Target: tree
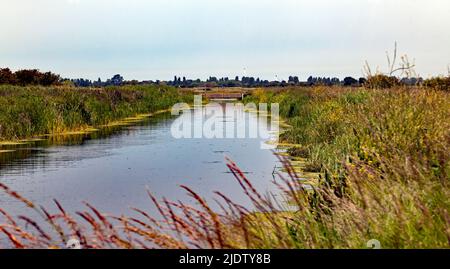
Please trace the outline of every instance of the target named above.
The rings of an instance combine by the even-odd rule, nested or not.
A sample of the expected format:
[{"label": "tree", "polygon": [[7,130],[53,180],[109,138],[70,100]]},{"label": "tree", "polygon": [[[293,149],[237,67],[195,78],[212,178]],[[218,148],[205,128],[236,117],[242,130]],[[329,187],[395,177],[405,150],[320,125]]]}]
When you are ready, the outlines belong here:
[{"label": "tree", "polygon": [[344,86],[351,86],[357,84],[358,82],[357,80],[351,77],[348,77],[344,78]]},{"label": "tree", "polygon": [[60,81],[60,76],[52,73],[51,72],[47,72],[40,75],[39,84],[44,86],[48,86],[56,84]]},{"label": "tree", "polygon": [[335,77],[331,79],[331,84],[334,85],[340,85],[340,79]]},{"label": "tree", "polygon": [[218,82],[218,79],[215,77],[210,76],[208,80],[206,81],[209,82]]},{"label": "tree", "polygon": [[101,78],[98,78],[98,80],[93,82],[92,85],[95,87],[102,87],[103,85],[103,81],[102,83]]},{"label": "tree", "polygon": [[16,83],[16,79],[15,76],[12,71],[8,68],[0,68],[0,84],[14,84]]},{"label": "tree", "polygon": [[119,74],[117,74],[113,76],[110,81],[111,81],[111,84],[115,86],[119,86],[123,84],[124,78]]},{"label": "tree", "polygon": [[42,74],[36,69],[32,69],[30,70],[20,70],[15,72],[15,74],[17,81],[18,84],[23,86],[28,85],[36,85],[40,83],[41,77]]},{"label": "tree", "polygon": [[[76,87],[91,87],[93,85],[91,81],[90,80],[81,78],[82,79],[73,79],[72,81]],[[94,85],[97,86],[99,85]],[[102,86],[101,84],[100,86]]]},{"label": "tree", "polygon": [[288,82],[294,84],[298,84],[299,82],[299,78],[296,76],[289,76]]}]

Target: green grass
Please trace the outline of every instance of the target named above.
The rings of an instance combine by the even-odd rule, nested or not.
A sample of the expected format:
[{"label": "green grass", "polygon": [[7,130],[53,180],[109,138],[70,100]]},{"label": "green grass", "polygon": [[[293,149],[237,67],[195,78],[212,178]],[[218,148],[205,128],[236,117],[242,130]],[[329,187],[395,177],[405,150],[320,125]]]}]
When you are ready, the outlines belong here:
[{"label": "green grass", "polygon": [[148,113],[167,108],[178,102],[192,100],[192,95],[179,93],[176,89],[163,86],[133,86],[97,88],[49,87],[32,86],[24,87],[16,86],[0,85],[0,141],[13,140],[51,133],[58,133],[86,128],[90,126],[100,126],[122,118],[128,117],[143,113]]},{"label": "green grass", "polygon": [[[386,247],[399,248],[450,247],[450,219],[448,213],[450,206],[449,178],[450,173],[450,96],[448,92],[425,89],[410,89],[402,88],[387,90],[318,87],[307,89],[294,89],[271,92],[258,91],[247,101],[280,102],[280,113],[293,127],[282,135],[286,142],[299,144],[303,157],[307,157],[309,163],[315,167],[319,166],[323,175],[315,205],[307,205],[309,213],[305,215],[299,214],[296,224],[289,228],[304,232],[291,234],[292,239],[303,247],[360,247],[363,238],[377,238]],[[304,220],[311,211],[325,221],[314,221],[312,227]],[[313,236],[317,241],[312,245],[308,244]],[[330,212],[322,211],[324,206],[330,208]],[[321,208],[317,214],[318,203]]]}]

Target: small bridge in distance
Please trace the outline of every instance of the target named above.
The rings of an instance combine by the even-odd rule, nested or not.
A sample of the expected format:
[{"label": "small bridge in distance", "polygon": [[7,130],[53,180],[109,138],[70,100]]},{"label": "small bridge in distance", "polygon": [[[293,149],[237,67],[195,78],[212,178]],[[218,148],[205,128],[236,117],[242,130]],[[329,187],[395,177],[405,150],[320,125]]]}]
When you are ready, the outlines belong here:
[{"label": "small bridge in distance", "polygon": [[242,100],[245,96],[249,95],[249,92],[245,91],[237,92],[228,92],[222,91],[224,92],[206,92],[202,93],[202,97],[209,100],[214,101],[233,101]]}]

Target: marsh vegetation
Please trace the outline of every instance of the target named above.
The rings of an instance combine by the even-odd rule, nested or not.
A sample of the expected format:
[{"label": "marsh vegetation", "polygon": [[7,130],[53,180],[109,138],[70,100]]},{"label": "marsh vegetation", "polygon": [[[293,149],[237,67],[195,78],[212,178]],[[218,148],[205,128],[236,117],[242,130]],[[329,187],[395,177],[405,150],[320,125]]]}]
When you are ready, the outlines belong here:
[{"label": "marsh vegetation", "polygon": [[[227,159],[228,169],[252,204],[252,209],[239,204],[231,197],[219,191],[214,194],[218,203],[215,207],[189,186],[181,186],[194,202],[190,204],[162,199],[149,192],[149,203],[153,203],[158,216],[134,208],[139,216],[112,216],[102,213],[89,203],[84,211],[68,212],[55,200],[57,211],[52,212],[40,207],[2,184],[0,186],[6,193],[39,214],[42,219],[36,220],[2,211],[3,218],[0,230],[14,247],[62,247],[69,238],[77,238],[84,247],[97,248],[347,248],[364,248],[369,239],[378,239],[384,248],[448,248],[450,240],[449,198],[450,158],[450,100],[448,91],[419,87],[393,87],[389,89],[323,87],[266,89],[255,90],[245,101],[280,103],[280,113],[290,126],[282,135],[284,146],[289,154],[277,154],[286,168],[275,177],[274,183],[284,194],[283,198],[260,193],[254,186],[252,175],[245,174],[233,160]],[[83,110],[79,110],[80,99],[76,99],[74,108],[67,111],[88,111],[90,117],[83,118],[83,113],[63,114],[63,126],[104,124],[109,120],[146,110],[161,108],[182,97],[171,89],[144,89],[143,94],[134,89],[124,89],[122,94],[137,105],[132,107],[119,101],[115,111],[109,90],[91,93],[38,88],[36,92],[68,94],[84,96]],[[17,94],[32,89],[3,88],[4,96],[15,96],[25,104],[29,104],[24,100],[46,100],[42,94],[32,97]],[[37,129],[22,128],[21,135],[51,131],[47,124]],[[9,132],[2,132],[5,138],[18,137]],[[39,115],[49,106],[44,106],[34,112]],[[102,106],[98,98],[104,98],[108,105]],[[148,97],[164,95],[170,96],[161,99]],[[51,235],[44,226],[55,232]],[[22,111],[29,107],[23,104]],[[147,97],[137,98],[141,94]],[[53,122],[45,120],[36,122]]]},{"label": "marsh vegetation", "polygon": [[169,108],[173,104],[192,100],[192,95],[188,92],[179,93],[175,88],[160,86],[131,86],[96,88],[78,88],[66,86],[52,86],[48,87],[38,86],[22,86],[0,85],[0,141],[16,140],[40,135],[60,133],[77,130],[82,130],[111,123],[111,122],[125,118]]}]

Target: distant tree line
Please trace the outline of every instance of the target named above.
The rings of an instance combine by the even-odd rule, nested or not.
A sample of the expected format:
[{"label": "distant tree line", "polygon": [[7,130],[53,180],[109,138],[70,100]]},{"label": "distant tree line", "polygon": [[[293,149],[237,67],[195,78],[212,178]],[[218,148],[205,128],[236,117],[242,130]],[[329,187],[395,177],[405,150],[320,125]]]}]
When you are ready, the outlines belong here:
[{"label": "distant tree line", "polygon": [[188,79],[185,77],[174,76],[174,79],[170,81],[150,80],[145,81],[129,80],[125,80],[119,73],[103,82],[99,77],[97,80],[92,80],[80,78],[76,79],[63,79],[58,75],[51,72],[41,72],[36,69],[26,69],[13,72],[8,68],[0,68],[0,84],[6,84],[26,86],[29,85],[39,85],[46,86],[68,84],[78,87],[100,87],[130,85],[161,84],[182,88],[190,88],[201,87],[205,88],[226,87],[274,87],[297,86],[347,86],[354,87],[365,86],[375,88],[387,88],[395,86],[404,85],[410,86],[415,85],[431,85],[435,88],[442,87],[434,85],[443,85],[447,88],[448,78],[444,78],[442,84],[440,79],[430,79],[425,81],[421,78],[398,78],[393,76],[381,75],[369,76],[368,79],[362,77],[358,79],[351,77],[346,77],[342,80],[336,77],[316,77],[310,76],[306,81],[302,81],[296,76],[289,76],[288,80],[276,81],[263,80],[259,78],[245,76],[241,77],[237,76],[233,78],[225,77],[219,78],[212,76],[205,80],[197,79]]},{"label": "distant tree line", "polygon": [[282,86],[286,86],[289,84],[285,81],[280,82],[276,81],[263,80],[259,78],[249,77],[244,76],[242,77],[237,76],[234,78],[225,77],[219,78],[212,76],[207,79],[203,81],[199,79],[194,80],[192,79],[186,79],[186,77],[179,77],[175,76],[173,80],[166,83],[172,86],[184,88],[205,87],[209,88],[220,87],[261,87]]},{"label": "distant tree line", "polygon": [[0,84],[6,84],[26,86],[29,85],[39,85],[46,86],[55,85],[60,83],[60,76],[55,74],[51,72],[41,72],[36,69],[28,69],[20,70],[13,72],[8,68],[0,68]]},{"label": "distant tree line", "polygon": [[289,76],[288,80],[276,81],[263,80],[259,78],[249,77],[243,77],[239,78],[237,75],[233,80],[227,77],[220,78],[210,77],[205,81],[201,81],[200,79],[194,80],[179,77],[175,76],[173,81],[166,82],[170,85],[183,88],[202,87],[265,87],[288,86],[316,86],[320,85],[331,86],[359,86],[365,83],[364,77],[357,80],[351,77],[346,77],[342,82],[339,78],[315,77],[310,76],[306,81],[302,81],[296,76]]},{"label": "distant tree line", "polygon": [[115,74],[111,79],[107,79],[106,81],[102,81],[99,77],[98,80],[96,80],[92,81],[92,80],[80,78],[76,79],[64,79],[63,82],[68,83],[72,83],[74,86],[79,87],[95,87],[116,86],[121,86],[125,84],[129,84],[129,82],[125,81],[123,77],[119,74]]},{"label": "distant tree line", "polygon": [[[268,87],[301,86],[341,86],[358,87],[366,85],[368,82],[368,78],[361,77],[358,79],[351,77],[346,77],[342,80],[336,77],[316,77],[310,76],[306,81],[302,81],[296,76],[289,76],[288,80],[276,81],[263,80],[259,78],[249,77],[239,77],[237,76],[233,79],[226,77],[219,78],[211,76],[203,82],[199,79],[194,80],[175,76],[172,81],[162,82],[175,87],[187,88],[202,87],[210,88],[219,87]],[[391,81],[391,85],[405,85],[407,86],[420,85],[425,81],[421,78],[414,78],[416,77],[406,78],[387,77],[383,80]]]}]

